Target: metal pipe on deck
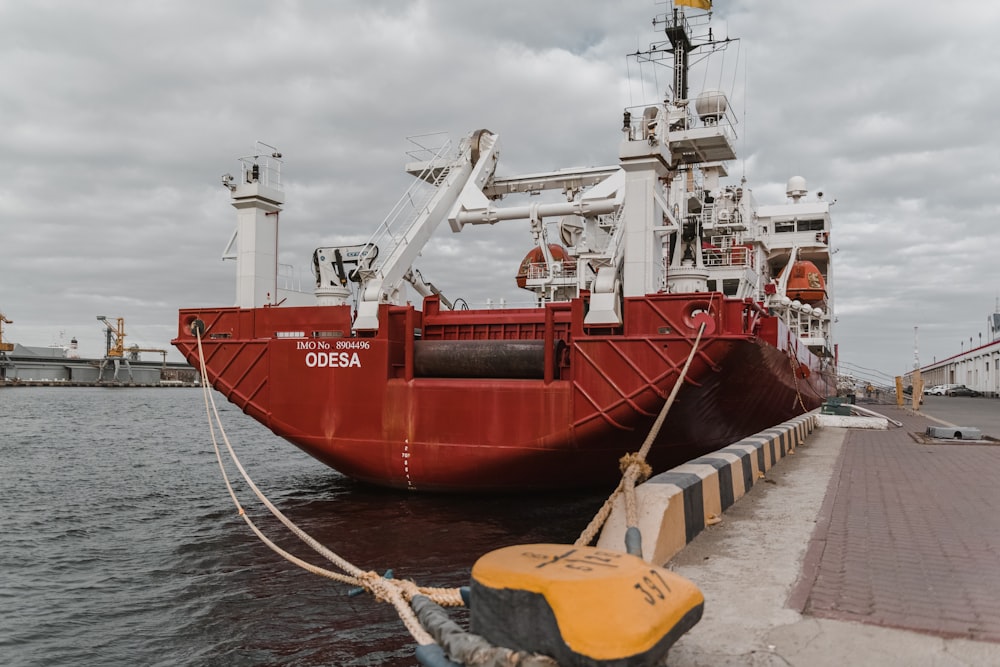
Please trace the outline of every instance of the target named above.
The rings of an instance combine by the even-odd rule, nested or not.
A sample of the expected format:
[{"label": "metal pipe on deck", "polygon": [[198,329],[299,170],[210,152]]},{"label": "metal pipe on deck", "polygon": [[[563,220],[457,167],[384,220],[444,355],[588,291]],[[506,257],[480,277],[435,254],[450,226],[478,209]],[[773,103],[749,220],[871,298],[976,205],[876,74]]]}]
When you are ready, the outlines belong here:
[{"label": "metal pipe on deck", "polygon": [[545,340],[420,340],[413,343],[413,368],[415,377],[524,379],[544,379],[553,375],[546,370],[546,362],[553,365],[558,363],[560,349],[566,344],[561,340],[555,341],[549,354]]}]

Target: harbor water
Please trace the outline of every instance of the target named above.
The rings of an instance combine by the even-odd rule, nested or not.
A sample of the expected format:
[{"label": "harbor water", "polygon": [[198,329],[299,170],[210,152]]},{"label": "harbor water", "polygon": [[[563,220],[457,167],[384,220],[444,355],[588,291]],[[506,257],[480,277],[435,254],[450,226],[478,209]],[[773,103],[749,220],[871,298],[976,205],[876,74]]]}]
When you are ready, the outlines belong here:
[{"label": "harbor water", "polygon": [[[258,541],[238,515],[226,491],[212,446],[201,389],[0,388],[0,527],[0,655],[7,666],[104,665],[260,665],[415,666],[412,641],[393,609],[365,595],[350,596],[349,587],[299,570]],[[289,517],[325,545],[363,569],[385,571],[431,586],[464,586],[475,558],[495,548],[520,543],[573,541],[603,501],[604,493],[479,497],[391,492],[357,484],[330,470],[272,434],[216,394],[226,432],[254,480]],[[284,548],[322,567],[327,562],[293,537],[239,484],[236,489],[249,514]]]}]

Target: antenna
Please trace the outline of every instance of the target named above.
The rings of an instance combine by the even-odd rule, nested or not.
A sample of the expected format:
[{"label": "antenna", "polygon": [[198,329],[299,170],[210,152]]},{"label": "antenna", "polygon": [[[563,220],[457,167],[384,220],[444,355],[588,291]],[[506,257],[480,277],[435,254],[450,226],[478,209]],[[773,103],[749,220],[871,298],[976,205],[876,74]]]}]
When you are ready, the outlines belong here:
[{"label": "antenna", "polygon": [[741,153],[742,157],[741,161],[742,179],[746,180],[746,173],[748,136],[749,130],[747,117],[747,108],[749,104],[748,71],[749,51],[744,60],[744,81],[742,141],[743,145]]}]

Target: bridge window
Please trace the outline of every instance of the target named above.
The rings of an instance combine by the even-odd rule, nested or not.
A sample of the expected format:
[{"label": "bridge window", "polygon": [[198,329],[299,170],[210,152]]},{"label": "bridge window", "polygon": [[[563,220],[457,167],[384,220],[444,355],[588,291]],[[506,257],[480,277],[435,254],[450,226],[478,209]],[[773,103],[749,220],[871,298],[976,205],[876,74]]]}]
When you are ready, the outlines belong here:
[{"label": "bridge window", "polygon": [[797,223],[797,231],[820,231],[824,230],[824,222],[821,218],[817,220],[799,220]]},{"label": "bridge window", "polygon": [[818,231],[825,231],[825,224],[823,219],[810,219],[808,220],[799,220],[775,221],[774,226],[775,233],[801,232]]}]

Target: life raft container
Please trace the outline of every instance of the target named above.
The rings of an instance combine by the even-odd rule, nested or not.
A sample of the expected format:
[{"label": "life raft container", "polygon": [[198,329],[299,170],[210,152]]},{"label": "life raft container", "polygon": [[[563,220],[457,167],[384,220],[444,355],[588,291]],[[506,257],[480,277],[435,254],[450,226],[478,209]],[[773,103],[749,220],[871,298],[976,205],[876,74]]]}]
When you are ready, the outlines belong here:
[{"label": "life raft container", "polygon": [[[813,262],[806,260],[798,260],[792,265],[785,292],[790,299],[806,303],[814,304],[823,301],[826,297],[826,287],[824,278]],[[786,266],[779,275],[779,279],[788,268]]]}]

